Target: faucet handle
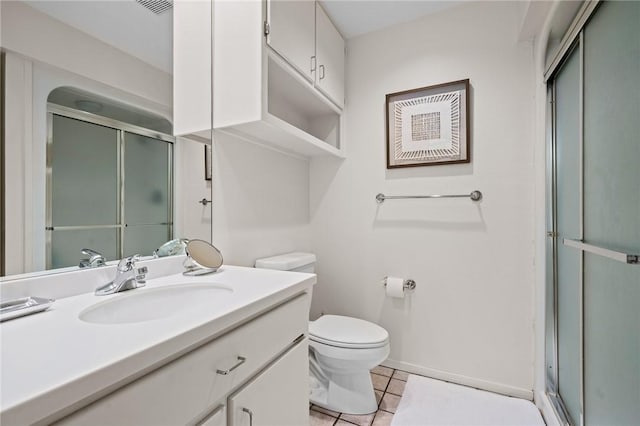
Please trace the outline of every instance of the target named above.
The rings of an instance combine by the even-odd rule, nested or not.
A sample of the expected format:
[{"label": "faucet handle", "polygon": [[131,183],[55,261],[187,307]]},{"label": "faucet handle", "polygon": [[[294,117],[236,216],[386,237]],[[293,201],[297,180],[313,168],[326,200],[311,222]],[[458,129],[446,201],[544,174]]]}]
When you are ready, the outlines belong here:
[{"label": "faucet handle", "polygon": [[139,254],[135,254],[135,255],[123,258],[123,259],[119,261],[117,268],[118,272],[127,272],[131,271],[134,267],[135,266],[135,262],[140,259],[140,255]]},{"label": "faucet handle", "polygon": [[86,248],[81,249],[81,253],[87,257],[86,259],[82,259],[79,265],[80,268],[94,267],[105,266],[105,260],[104,256],[100,253],[92,249]]}]

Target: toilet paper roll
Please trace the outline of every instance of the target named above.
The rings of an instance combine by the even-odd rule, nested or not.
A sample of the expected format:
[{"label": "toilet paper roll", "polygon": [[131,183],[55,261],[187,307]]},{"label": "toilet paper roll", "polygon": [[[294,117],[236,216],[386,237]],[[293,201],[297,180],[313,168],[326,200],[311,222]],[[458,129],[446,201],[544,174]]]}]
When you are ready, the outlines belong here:
[{"label": "toilet paper roll", "polygon": [[386,282],[386,294],[391,297],[398,298],[404,298],[404,279],[397,277],[387,277]]}]

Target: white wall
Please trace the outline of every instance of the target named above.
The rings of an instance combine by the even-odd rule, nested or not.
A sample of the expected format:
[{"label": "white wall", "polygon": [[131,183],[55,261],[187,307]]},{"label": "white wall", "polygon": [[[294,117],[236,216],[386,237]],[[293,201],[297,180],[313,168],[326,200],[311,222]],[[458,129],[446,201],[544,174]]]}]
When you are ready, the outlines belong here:
[{"label": "white wall", "polygon": [[221,133],[214,136],[213,149],[214,180],[213,185],[213,244],[222,251],[225,263],[243,266],[254,266],[255,259],[292,251],[308,251],[310,247],[309,198],[309,162],[256,145],[226,134]]},{"label": "white wall", "polygon": [[[342,164],[329,160],[313,160],[311,167],[311,216],[313,249],[318,255],[318,283],[314,291],[312,314],[329,313],[352,315],[379,323],[389,331],[392,347],[388,365],[512,395],[532,398],[534,367],[534,210],[533,129],[535,120],[533,50],[532,43],[516,44],[522,15],[514,2],[472,2],[416,21],[352,39],[348,44],[346,128],[347,158]],[[471,116],[472,164],[386,170],[385,163],[384,94],[466,78],[471,81]],[[379,207],[374,200],[375,194],[414,194],[469,193],[476,188],[485,194],[480,204],[463,199],[387,201]],[[388,299],[380,282],[387,275],[414,279],[418,285],[414,293],[403,300]]]},{"label": "white wall", "polygon": [[176,181],[174,220],[175,225],[174,234],[175,238],[200,239],[211,241],[212,204],[203,205],[199,203],[203,198],[211,201],[212,187],[212,181],[205,180],[204,153],[205,144],[186,138],[178,137],[176,142],[175,157],[176,168],[174,177]]},{"label": "white wall", "polygon": [[2,21],[0,36],[2,47],[11,51],[70,72],[90,78],[95,81],[141,97],[156,104],[170,106],[172,102],[171,75],[150,65],[143,61],[42,13],[19,1],[2,1],[0,5],[2,9]]}]

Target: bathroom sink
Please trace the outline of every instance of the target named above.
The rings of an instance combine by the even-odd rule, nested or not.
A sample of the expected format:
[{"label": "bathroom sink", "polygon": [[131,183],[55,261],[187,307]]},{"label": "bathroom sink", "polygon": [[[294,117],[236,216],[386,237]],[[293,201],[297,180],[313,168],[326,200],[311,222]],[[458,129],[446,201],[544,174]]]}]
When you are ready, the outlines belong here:
[{"label": "bathroom sink", "polygon": [[154,289],[142,289],[132,290],[118,295],[106,301],[95,304],[82,311],[79,315],[80,320],[91,323],[108,324],[117,324],[143,322],[165,318],[198,307],[205,306],[231,294],[233,290],[226,286],[207,284],[178,284]]}]

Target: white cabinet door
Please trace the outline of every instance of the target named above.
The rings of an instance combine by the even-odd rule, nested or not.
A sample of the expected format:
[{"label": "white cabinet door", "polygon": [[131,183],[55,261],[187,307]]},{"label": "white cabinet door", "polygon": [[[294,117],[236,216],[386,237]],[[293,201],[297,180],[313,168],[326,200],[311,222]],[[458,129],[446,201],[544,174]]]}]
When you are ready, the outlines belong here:
[{"label": "white cabinet door", "polygon": [[226,426],[226,409],[224,405],[220,405],[215,409],[200,422],[196,426]]},{"label": "white cabinet door", "polygon": [[173,135],[187,135],[211,128],[211,2],[198,2],[182,0],[173,2],[173,68]]},{"label": "white cabinet door", "polygon": [[313,78],[312,69],[312,59],[314,55],[315,33],[315,0],[268,0],[267,5],[269,32],[267,36],[267,44],[271,47],[311,82]]},{"label": "white cabinet door", "polygon": [[341,108],[344,106],[344,85],[345,47],[344,40],[318,2],[316,5],[316,48],[317,62],[316,85],[320,90]]},{"label": "white cabinet door", "polygon": [[230,412],[229,426],[297,426],[308,424],[309,418],[308,340],[305,338],[281,357],[234,395],[229,398],[228,405]]}]

